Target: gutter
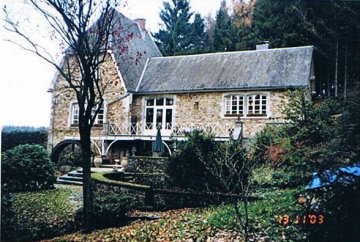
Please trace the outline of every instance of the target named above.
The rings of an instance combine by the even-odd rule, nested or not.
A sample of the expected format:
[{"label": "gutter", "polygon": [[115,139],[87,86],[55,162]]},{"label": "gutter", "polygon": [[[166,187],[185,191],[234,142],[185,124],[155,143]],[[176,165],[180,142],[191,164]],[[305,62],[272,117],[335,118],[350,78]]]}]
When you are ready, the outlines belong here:
[{"label": "gutter", "polygon": [[217,92],[222,91],[220,92],[235,91],[246,91],[263,90],[261,91],[270,90],[282,90],[293,89],[304,88],[308,88],[308,85],[291,85],[293,86],[279,87],[259,87],[231,88],[213,88],[193,89],[188,89],[174,90],[154,91],[150,91],[142,92],[137,90],[133,93],[136,95],[140,95],[159,94],[167,94],[186,93],[198,93],[213,92]]}]

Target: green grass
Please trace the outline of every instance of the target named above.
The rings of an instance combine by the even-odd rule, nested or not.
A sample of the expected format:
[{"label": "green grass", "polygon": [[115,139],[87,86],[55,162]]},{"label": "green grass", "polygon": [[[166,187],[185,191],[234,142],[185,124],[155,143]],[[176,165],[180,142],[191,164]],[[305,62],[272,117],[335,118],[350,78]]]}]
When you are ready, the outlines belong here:
[{"label": "green grass", "polygon": [[[290,224],[286,226],[278,224],[278,216],[289,215],[290,217],[294,217],[302,211],[302,207],[296,203],[294,195],[301,190],[295,189],[284,189],[286,190],[265,191],[261,192],[262,199],[250,203],[248,211],[249,215],[250,225],[254,234],[262,234],[271,238],[271,241],[280,241],[283,234],[287,239],[287,241],[297,241],[300,234],[303,234],[299,225]],[[235,229],[240,230],[239,223],[235,216],[235,211],[233,206],[226,205],[226,206],[215,207],[209,218],[209,224],[213,227],[220,229],[224,229],[231,230]],[[243,216],[244,210],[242,205],[240,202],[240,211]]]},{"label": "green grass", "polygon": [[58,189],[33,192],[16,193],[15,196],[14,206],[16,214],[14,219],[15,225],[15,233],[18,240],[30,240],[50,237],[73,231],[74,225],[74,218],[75,210],[73,205],[69,201],[69,197],[74,191],[68,188],[58,188]]},{"label": "green grass", "polygon": [[[85,236],[79,233],[72,234],[67,236],[56,238],[55,241],[79,241],[83,240],[94,241],[98,239],[103,240],[109,239],[116,241],[182,241],[190,239],[206,240],[206,237],[214,235],[218,231],[225,231],[234,232],[240,235],[241,230],[236,219],[233,206],[229,205],[222,205],[208,208],[188,209],[183,209],[168,211],[161,219],[153,221],[138,221],[128,226],[95,231],[90,234]],[[292,225],[286,226],[277,224],[277,216],[287,214],[291,216],[296,214],[302,209],[296,203],[294,196],[299,191],[295,189],[285,189],[287,190],[261,191],[262,199],[249,203],[249,215],[253,233],[253,236],[266,236],[270,237],[271,241],[280,241],[282,236],[286,237],[287,241],[302,241],[298,238],[302,232],[300,228]]]}]

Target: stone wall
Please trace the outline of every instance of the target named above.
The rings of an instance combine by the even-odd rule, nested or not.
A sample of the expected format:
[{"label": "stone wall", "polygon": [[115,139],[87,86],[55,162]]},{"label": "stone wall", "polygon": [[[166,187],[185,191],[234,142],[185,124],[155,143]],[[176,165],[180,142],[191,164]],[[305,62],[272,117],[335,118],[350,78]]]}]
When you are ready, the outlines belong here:
[{"label": "stone wall", "polygon": [[[245,94],[256,93],[254,92],[245,92],[212,92],[180,94],[157,95],[153,95],[150,97],[164,97],[166,96],[175,98],[175,106],[173,119],[173,123],[182,124],[189,124],[196,123],[221,125],[233,127],[237,117],[224,117],[224,95],[229,94]],[[268,117],[245,117],[241,119],[244,123],[243,130],[244,137],[251,137],[257,132],[264,128],[267,123],[273,120],[283,120],[284,116],[282,110],[287,102],[286,91],[282,91],[267,91],[259,92],[269,95],[270,99],[269,102],[270,108]],[[143,100],[148,96],[134,96],[132,108],[132,115],[136,116],[138,120],[145,120],[144,108],[144,104]]]},{"label": "stone wall", "polygon": [[[75,137],[79,137],[78,128],[70,125],[71,104],[76,102],[75,92],[70,88],[68,88],[68,82],[59,74],[53,85],[51,116],[49,130],[48,144],[50,149],[56,145],[56,144],[65,139],[66,136]],[[104,95],[104,100],[105,117],[104,122],[111,121],[120,121],[127,120],[129,116],[128,109],[123,105],[126,104],[129,106],[129,100],[125,100],[131,96],[124,97],[126,92],[123,82],[119,77],[116,65],[117,65],[110,53],[101,68],[101,78],[103,85],[107,85]],[[103,134],[103,127],[94,127],[92,134],[94,137]],[[77,74],[74,68],[74,78]]]}]

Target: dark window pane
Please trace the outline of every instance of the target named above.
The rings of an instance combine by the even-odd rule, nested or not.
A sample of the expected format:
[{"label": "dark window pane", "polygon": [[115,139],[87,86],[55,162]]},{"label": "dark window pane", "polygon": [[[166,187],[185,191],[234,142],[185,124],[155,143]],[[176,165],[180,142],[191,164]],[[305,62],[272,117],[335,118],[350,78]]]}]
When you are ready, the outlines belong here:
[{"label": "dark window pane", "polygon": [[173,105],[174,101],[173,98],[166,98],[166,105]]},{"label": "dark window pane", "polygon": [[148,106],[153,106],[154,104],[154,99],[147,99],[146,104]]},{"label": "dark window pane", "polygon": [[156,104],[157,106],[161,106],[164,105],[164,98],[156,98]]},{"label": "dark window pane", "polygon": [[153,127],[153,119],[154,109],[152,108],[147,108],[146,111],[146,127],[144,128],[148,129],[152,129]]},{"label": "dark window pane", "polygon": [[160,128],[161,130],[162,126],[163,111],[162,109],[158,109],[156,113],[156,128]]},{"label": "dark window pane", "polygon": [[165,129],[171,129],[172,127],[171,128],[172,124],[172,109],[166,109],[166,124]]}]

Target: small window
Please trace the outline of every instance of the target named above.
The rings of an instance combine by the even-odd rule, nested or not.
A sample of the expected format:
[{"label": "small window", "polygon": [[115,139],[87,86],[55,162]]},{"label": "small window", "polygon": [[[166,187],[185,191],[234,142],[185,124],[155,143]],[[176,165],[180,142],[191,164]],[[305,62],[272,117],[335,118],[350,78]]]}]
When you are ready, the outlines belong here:
[{"label": "small window", "polygon": [[225,96],[224,103],[225,116],[267,116],[267,110],[268,102],[267,95],[259,94],[252,94],[247,96],[241,95],[229,95]]},{"label": "small window", "polygon": [[[71,126],[78,126],[79,124],[79,108],[78,103],[73,103],[71,109]],[[104,122],[104,107],[102,106],[98,112],[96,119],[95,117],[94,126],[97,127],[102,126]],[[92,111],[92,116],[94,116],[97,108],[94,108]]]},{"label": "small window", "polygon": [[[102,106],[99,110],[94,122],[94,126],[100,127],[103,126],[104,120],[104,107]],[[94,108],[92,111],[92,116],[94,116],[97,108]]]},{"label": "small window", "polygon": [[73,126],[77,126],[79,123],[79,107],[77,103],[73,103],[71,109],[71,125]]},{"label": "small window", "polygon": [[241,95],[230,95],[225,97],[225,114],[229,116],[232,116],[243,115],[244,109],[244,97]]},{"label": "small window", "polygon": [[248,95],[247,98],[247,115],[250,116],[266,116],[267,114],[267,96],[265,95],[255,94],[253,95]]}]

